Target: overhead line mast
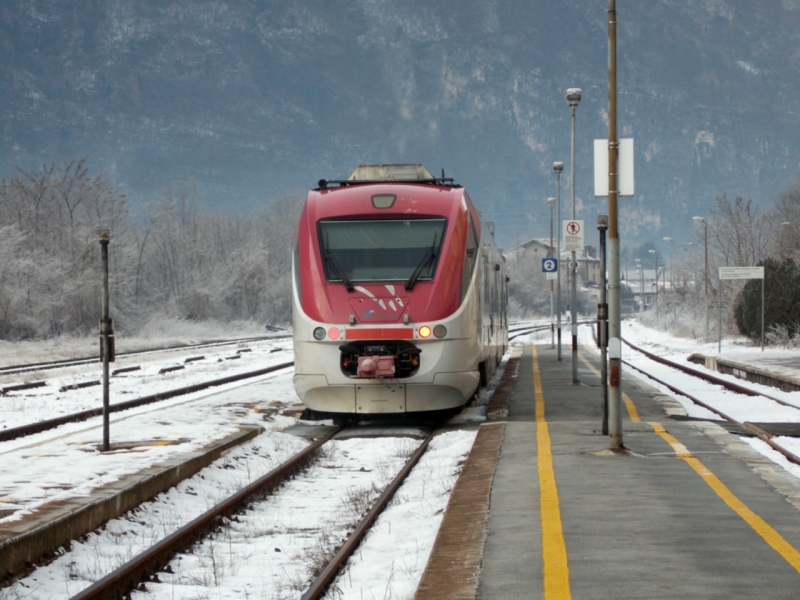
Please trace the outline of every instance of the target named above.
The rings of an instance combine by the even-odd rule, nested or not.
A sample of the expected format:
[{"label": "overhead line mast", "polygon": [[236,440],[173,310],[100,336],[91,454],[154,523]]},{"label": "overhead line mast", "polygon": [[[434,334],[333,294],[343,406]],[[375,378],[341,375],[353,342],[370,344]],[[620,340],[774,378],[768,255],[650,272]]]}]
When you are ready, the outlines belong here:
[{"label": "overhead line mast", "polygon": [[608,294],[609,304],[609,426],[610,446],[612,450],[624,449],[621,410],[621,308],[620,285],[620,251],[618,217],[618,167],[619,147],[617,127],[617,17],[615,0],[608,0],[608,103],[609,107],[608,158],[608,212],[609,222],[608,226],[609,274]]}]

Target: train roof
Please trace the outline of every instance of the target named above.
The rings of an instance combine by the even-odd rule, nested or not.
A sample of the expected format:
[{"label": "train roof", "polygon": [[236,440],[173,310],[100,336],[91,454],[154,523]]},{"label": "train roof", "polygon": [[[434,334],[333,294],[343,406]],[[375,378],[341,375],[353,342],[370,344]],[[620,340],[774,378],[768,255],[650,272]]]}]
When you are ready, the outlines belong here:
[{"label": "train roof", "polygon": [[455,183],[453,178],[446,178],[442,169],[442,177],[438,178],[434,176],[421,164],[381,164],[379,165],[359,165],[346,180],[329,180],[321,179],[318,183],[318,190],[324,190],[333,186],[344,187],[367,184],[420,183],[440,186],[457,187],[462,187]]}]

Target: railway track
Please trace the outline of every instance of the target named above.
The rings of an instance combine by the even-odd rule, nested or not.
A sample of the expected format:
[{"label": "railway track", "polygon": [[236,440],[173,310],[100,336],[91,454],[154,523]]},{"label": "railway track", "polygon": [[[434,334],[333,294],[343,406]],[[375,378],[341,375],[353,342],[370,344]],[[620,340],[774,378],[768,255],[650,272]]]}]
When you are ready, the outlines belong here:
[{"label": "railway track", "polygon": [[[288,339],[291,335],[283,335],[279,336],[265,336],[242,338],[231,340],[222,340],[212,341],[195,344],[189,344],[127,352],[119,352],[115,355],[120,358],[137,356],[141,355],[179,350],[187,350],[220,347],[244,343]],[[99,356],[67,359],[4,366],[0,367],[0,376],[17,374],[83,365],[95,363],[99,363]]]},{"label": "railway track", "polygon": [[283,483],[300,470],[306,468],[324,445],[329,442],[340,429],[333,429],[282,464],[251,484],[243,488],[148,549],[134,557],[126,563],[81,592],[73,596],[73,600],[89,600],[114,599],[126,597],[132,590],[151,580],[158,571],[166,567],[171,559],[179,552],[184,551],[218,526],[224,518],[228,518],[258,496],[268,493]]},{"label": "railway track", "polygon": [[[766,423],[755,424],[748,421],[741,421],[729,415],[718,408],[698,398],[692,394],[632,363],[623,359],[624,364],[662,385],[674,393],[685,397],[697,405],[719,416],[726,422],[736,427],[742,433],[756,437],[787,458],[790,462],[800,465],[800,457],[786,448],[774,441],[774,435],[768,431],[770,424]],[[651,360],[732,392],[753,397],[761,397],[789,408],[800,411],[800,407],[770,395],[683,365],[647,351],[623,339],[624,343],[634,350]]]},{"label": "railway track", "polygon": [[[509,335],[509,341],[521,336],[539,331],[543,331],[551,329],[551,324],[546,324],[544,325],[534,325],[527,327],[521,327],[513,329],[509,329],[509,334],[515,334],[513,335]],[[579,321],[577,325],[588,325],[596,323],[596,321],[588,320],[584,321]],[[562,331],[568,327],[568,323],[565,327],[562,323]]]},{"label": "railway track", "polygon": [[[264,375],[294,366],[294,362],[285,362],[260,369],[205,381],[194,384],[156,393],[130,400],[116,403],[110,405],[110,412],[115,413],[166,400],[179,396]],[[80,422],[102,415],[102,406],[77,412],[20,426],[0,430],[0,442],[12,440],[54,429],[66,424]]]},{"label": "railway track", "polygon": [[[255,512],[254,503],[264,501],[266,495],[275,492],[300,471],[307,469],[317,457],[324,454],[324,446],[332,441],[335,435],[342,432],[342,428],[336,428],[320,437],[305,449],[251,484],[235,493],[192,521],[116,569],[81,592],[73,596],[73,600],[92,600],[124,598],[132,589],[146,590],[155,583],[160,582],[159,572],[172,573],[178,567],[171,567],[169,562],[182,553],[192,553],[192,547],[199,541],[207,538],[245,512],[248,505]],[[321,598],[342,567],[355,550],[378,516],[392,498],[397,490],[424,454],[438,429],[433,429],[410,457],[336,551],[321,567],[315,579],[302,596],[303,600]]]}]

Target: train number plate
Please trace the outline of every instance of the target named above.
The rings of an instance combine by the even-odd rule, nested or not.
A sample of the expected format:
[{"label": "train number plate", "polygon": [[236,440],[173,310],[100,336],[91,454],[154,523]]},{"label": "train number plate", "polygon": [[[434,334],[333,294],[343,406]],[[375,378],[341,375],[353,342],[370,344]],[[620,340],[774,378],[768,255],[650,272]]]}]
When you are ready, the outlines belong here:
[{"label": "train number plate", "polygon": [[374,384],[360,384],[356,385],[356,407],[358,413],[384,413],[405,412],[405,386],[401,384],[385,384],[377,382]]}]

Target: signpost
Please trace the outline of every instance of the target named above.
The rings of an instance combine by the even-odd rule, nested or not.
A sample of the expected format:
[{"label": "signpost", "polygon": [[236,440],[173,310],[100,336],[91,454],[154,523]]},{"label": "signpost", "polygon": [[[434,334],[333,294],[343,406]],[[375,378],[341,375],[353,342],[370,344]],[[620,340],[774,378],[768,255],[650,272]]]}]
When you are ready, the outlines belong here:
[{"label": "signpost", "polygon": [[562,225],[563,229],[564,250],[569,251],[582,252],[584,248],[584,220],[564,220]]},{"label": "signpost", "polygon": [[722,314],[721,303],[722,292],[721,283],[722,280],[751,279],[761,279],[761,350],[764,351],[764,335],[765,301],[764,278],[764,266],[758,267],[719,267],[719,320],[718,351],[721,352],[722,324],[721,314]]},{"label": "signpost", "polygon": [[[634,138],[624,138],[619,140],[618,153],[618,172],[617,183],[619,196],[635,196],[634,175]],[[594,169],[595,197],[608,197],[609,179],[608,146],[608,139],[594,139]]]},{"label": "signpost", "polygon": [[576,253],[584,250],[584,221],[573,219],[569,220],[564,220],[562,224],[564,245],[564,249],[571,253],[571,260],[569,265],[569,269],[571,284],[571,319],[572,341],[572,362],[573,384],[579,384],[578,373],[578,355],[577,338],[578,334],[577,315],[577,266]]},{"label": "signpost", "polygon": [[542,258],[542,272],[546,274],[546,280],[554,280],[557,278],[558,270],[558,258]]}]

